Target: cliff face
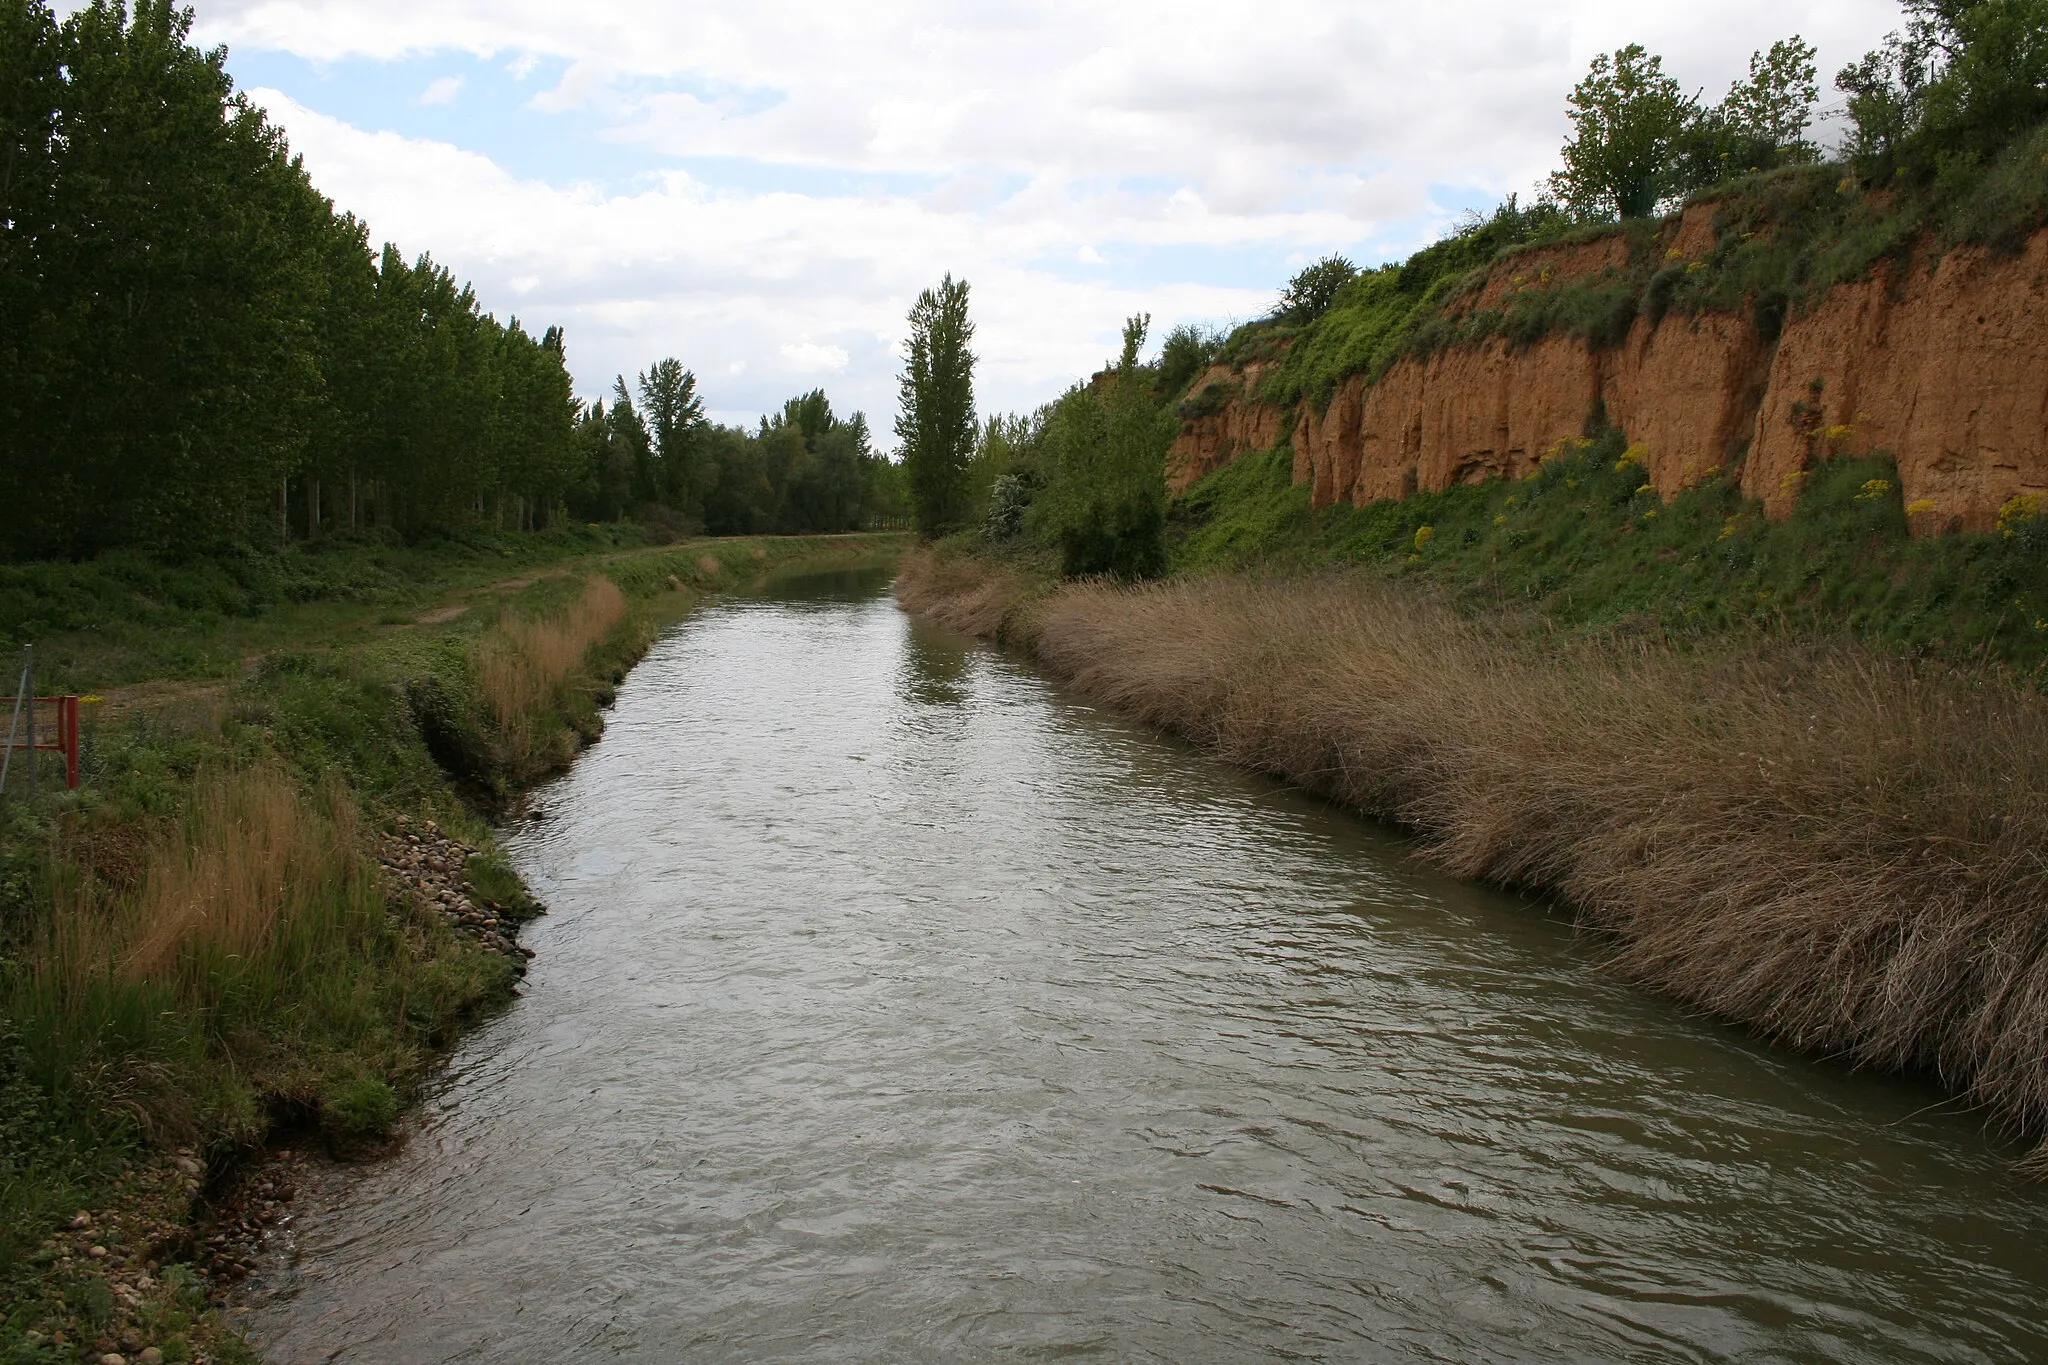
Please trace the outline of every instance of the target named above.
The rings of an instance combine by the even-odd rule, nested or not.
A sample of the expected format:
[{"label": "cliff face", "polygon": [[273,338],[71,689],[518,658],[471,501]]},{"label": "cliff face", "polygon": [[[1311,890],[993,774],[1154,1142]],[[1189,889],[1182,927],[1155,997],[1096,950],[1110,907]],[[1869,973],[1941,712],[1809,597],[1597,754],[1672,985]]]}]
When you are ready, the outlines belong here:
[{"label": "cliff face", "polygon": [[1169,483],[1175,493],[1246,452],[1268,449],[1277,443],[1283,431],[1281,410],[1255,400],[1258,385],[1274,367],[1274,362],[1253,363],[1236,372],[1226,366],[1212,366],[1190,388],[1191,402],[1207,411],[1184,421],[1169,458]]},{"label": "cliff face", "polygon": [[[1267,366],[1213,370],[1195,387],[1216,386],[1209,413],[1185,424],[1168,461],[1168,485],[1177,491],[1243,452],[1271,447],[1285,429],[1292,434],[1295,481],[1310,485],[1316,505],[1393,497],[1493,476],[1520,477],[1563,441],[1581,436],[1596,401],[1639,449],[1650,482],[1666,497],[1697,480],[1739,467],[1742,487],[1780,517],[1793,505],[1802,469],[1828,455],[1892,454],[1916,532],[1994,526],[2001,505],[2016,494],[2048,491],[2048,229],[2013,257],[1970,248],[1836,289],[1768,340],[1745,315],[1639,317],[1620,346],[1602,348],[1560,333],[1521,349],[1499,338],[1398,361],[1372,386],[1356,375],[1341,385],[1324,411],[1284,412],[1254,397]],[[1626,250],[1614,238],[1518,254],[1496,265],[1481,289],[1453,308],[1499,307],[1520,292],[1620,269]],[[1671,261],[1696,260],[1715,245],[1710,204],[1667,226],[1659,242]]]}]

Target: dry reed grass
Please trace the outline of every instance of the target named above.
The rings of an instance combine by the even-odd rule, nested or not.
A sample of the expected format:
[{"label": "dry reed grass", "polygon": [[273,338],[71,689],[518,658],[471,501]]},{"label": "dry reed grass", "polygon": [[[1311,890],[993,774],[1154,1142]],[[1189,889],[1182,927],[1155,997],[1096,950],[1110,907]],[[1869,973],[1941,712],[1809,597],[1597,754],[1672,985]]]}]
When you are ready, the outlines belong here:
[{"label": "dry reed grass", "polygon": [[564,686],[581,665],[589,649],[610,634],[627,616],[628,604],[620,588],[608,577],[593,575],[585,582],[582,594],[560,614],[536,620],[512,617],[478,642],[471,655],[472,674],[480,696],[497,723],[502,737],[515,742],[531,740],[530,730],[535,717],[560,703]]},{"label": "dry reed grass", "polygon": [[358,901],[368,883],[355,849],[359,817],[353,802],[338,785],[330,785],[315,803],[282,769],[266,765],[213,773],[198,780],[185,819],[154,842],[132,889],[85,872],[59,885],[53,913],[30,954],[33,976],[51,1000],[80,1006],[104,987],[152,985],[167,989],[184,1004],[211,1005],[225,963],[260,970],[309,922],[330,919],[337,905]]},{"label": "dry reed grass", "polygon": [[[1078,690],[1204,744],[1224,756],[1416,830],[1425,857],[1456,874],[1553,891],[1615,938],[1617,967],[1636,980],[1798,1046],[1870,1065],[1930,1072],[2029,1132],[2048,1128],[2048,702],[1997,677],[1970,676],[1838,645],[1767,639],[1700,652],[1487,628],[1384,584],[1335,577],[1292,582],[1185,581],[1134,588],[1073,584],[1032,606],[1021,631],[1042,663]],[[906,606],[966,625],[1002,618],[968,564],[937,566],[923,556],[908,562],[898,590]]]},{"label": "dry reed grass", "polygon": [[895,591],[905,607],[949,629],[985,638],[1004,638],[1008,628],[1019,621],[1030,593],[1028,582],[1012,569],[964,556],[943,556],[920,550],[907,555],[902,559]]}]

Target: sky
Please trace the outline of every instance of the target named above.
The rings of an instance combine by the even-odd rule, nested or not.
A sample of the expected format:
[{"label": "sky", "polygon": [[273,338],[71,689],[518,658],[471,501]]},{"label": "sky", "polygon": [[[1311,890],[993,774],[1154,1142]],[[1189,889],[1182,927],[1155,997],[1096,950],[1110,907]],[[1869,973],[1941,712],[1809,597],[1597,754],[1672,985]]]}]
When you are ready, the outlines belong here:
[{"label": "sky", "polygon": [[562,324],[578,394],[591,399],[668,355],[694,370],[713,418],[747,424],[788,397],[822,386],[841,414],[860,408],[888,446],[906,315],[918,292],[949,272],[971,282],[981,411],[1028,411],[1114,357],[1125,317],[1149,312],[1154,344],[1179,322],[1220,327],[1262,315],[1295,269],[1335,251],[1365,265],[1402,257],[1512,192],[1528,197],[1553,167],[1567,130],[1565,95],[1597,52],[1640,40],[1688,87],[1717,100],[1756,49],[1797,31],[1819,48],[1823,82],[1900,23],[1893,0],[1724,0],[1711,4],[1449,0],[1397,3],[1014,0],[580,0],[196,0],[195,42],[228,46],[228,71],[285,132],[319,188],[410,257],[426,251],[476,286],[485,309],[534,330]]}]

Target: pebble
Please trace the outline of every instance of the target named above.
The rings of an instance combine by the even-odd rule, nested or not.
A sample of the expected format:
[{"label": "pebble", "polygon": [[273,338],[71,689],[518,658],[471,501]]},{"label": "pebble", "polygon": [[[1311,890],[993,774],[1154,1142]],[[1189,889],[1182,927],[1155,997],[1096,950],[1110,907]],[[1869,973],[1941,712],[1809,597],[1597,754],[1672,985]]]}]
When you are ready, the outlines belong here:
[{"label": "pebble", "polygon": [[117,1353],[109,1353],[100,1356],[100,1365],[127,1365],[125,1357]]},{"label": "pebble", "polygon": [[445,834],[435,822],[396,816],[397,833],[380,835],[378,855],[381,866],[397,886],[484,948],[502,955],[522,974],[534,954],[513,942],[505,930],[515,927],[498,906],[476,900],[464,874],[469,859],[480,850]]},{"label": "pebble", "polygon": [[163,1365],[165,1358],[164,1353],[158,1348],[152,1346],[144,1349],[137,1358],[139,1365]]}]

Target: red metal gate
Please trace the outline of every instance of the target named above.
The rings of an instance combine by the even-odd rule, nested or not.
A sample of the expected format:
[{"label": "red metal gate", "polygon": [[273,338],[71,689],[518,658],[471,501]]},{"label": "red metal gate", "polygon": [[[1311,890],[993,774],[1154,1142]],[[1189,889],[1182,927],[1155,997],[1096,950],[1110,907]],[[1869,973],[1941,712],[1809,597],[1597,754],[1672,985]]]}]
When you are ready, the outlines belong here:
[{"label": "red metal gate", "polygon": [[[79,697],[74,695],[27,698],[26,707],[54,708],[55,740],[44,740],[44,728],[34,723],[38,717],[31,716],[31,722],[19,736],[12,736],[4,742],[10,751],[28,750],[33,764],[37,752],[54,751],[64,754],[67,788],[76,789],[79,783]],[[11,716],[23,700],[17,697],[0,698],[0,712]]]}]

